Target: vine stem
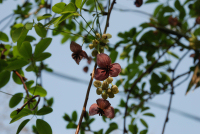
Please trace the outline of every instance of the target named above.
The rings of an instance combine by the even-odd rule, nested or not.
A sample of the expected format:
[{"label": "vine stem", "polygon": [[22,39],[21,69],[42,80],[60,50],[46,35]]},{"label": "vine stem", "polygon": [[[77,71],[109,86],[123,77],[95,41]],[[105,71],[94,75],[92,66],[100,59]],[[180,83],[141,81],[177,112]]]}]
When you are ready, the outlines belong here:
[{"label": "vine stem", "polygon": [[137,84],[146,74],[151,72],[153,69],[153,68],[161,57],[174,45],[172,45],[168,47],[164,53],[163,51],[163,54],[159,56],[157,60],[153,62],[149,68],[136,79],[132,85],[130,91],[129,89],[129,94],[128,92],[126,103],[124,115],[124,131],[123,132],[124,134],[127,133],[126,126],[126,118],[128,106],[128,101],[130,97],[131,92]]},{"label": "vine stem", "polygon": [[[79,121],[78,126],[77,126],[75,134],[78,134],[80,129],[83,117],[85,115],[87,103],[88,101],[90,91],[94,76],[97,66],[97,64],[96,62],[91,76],[91,77],[88,87],[86,95],[85,100],[82,111]],[[113,8],[113,6],[116,2],[116,0],[113,0],[107,16],[107,19],[104,31],[104,35],[106,33],[108,25],[109,25],[109,20],[111,12]]]},{"label": "vine stem", "polygon": [[[168,123],[170,110],[171,108],[172,100],[174,93],[174,87],[173,82],[172,80],[171,87],[172,87],[171,90],[169,103],[167,112],[163,127],[162,134],[164,134],[165,129],[166,125],[167,121]],[[178,66],[184,57],[188,54],[190,50],[188,50],[180,59],[175,66],[172,74],[172,79],[174,79],[175,73],[176,70]]]}]

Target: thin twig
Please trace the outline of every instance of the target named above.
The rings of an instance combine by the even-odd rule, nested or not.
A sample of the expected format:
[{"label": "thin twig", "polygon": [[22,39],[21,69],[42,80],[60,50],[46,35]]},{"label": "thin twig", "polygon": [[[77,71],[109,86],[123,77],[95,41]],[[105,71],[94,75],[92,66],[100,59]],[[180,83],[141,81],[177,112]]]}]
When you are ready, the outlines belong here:
[{"label": "thin twig", "polygon": [[[172,102],[172,100],[174,93],[174,83],[173,85],[174,81],[172,81],[171,84],[171,90],[169,103],[166,117],[164,123],[163,127],[162,134],[164,134],[165,129],[166,125],[166,123],[167,123],[169,119],[169,115]],[[173,78],[174,80],[175,72],[178,66],[183,59],[189,52],[191,50],[188,50],[179,60],[175,66],[173,70],[172,76],[172,80]]]},{"label": "thin twig", "polygon": [[145,75],[153,70],[153,68],[161,57],[174,45],[172,45],[168,47],[164,53],[163,51],[163,54],[159,56],[157,60],[152,63],[150,67],[149,66],[147,70],[146,68],[146,71],[140,75],[141,76],[137,78],[132,85],[127,96],[126,104],[124,116],[124,133],[123,131],[124,134],[127,133],[126,126],[126,118],[128,106],[128,101],[130,97],[130,95],[132,91],[137,84]]},{"label": "thin twig", "polygon": [[[87,103],[89,96],[90,90],[93,80],[94,75],[97,65],[97,64],[96,62],[91,76],[91,77],[88,87],[86,95],[85,100],[82,111],[79,121],[78,126],[77,126],[75,134],[78,134],[80,129],[83,117],[85,115]],[[108,16],[110,16],[110,14],[113,8],[113,6],[116,0],[113,0],[112,5],[112,6],[109,11]],[[109,17],[107,17],[107,21],[104,31],[105,34],[107,30],[107,26],[109,22]]]}]

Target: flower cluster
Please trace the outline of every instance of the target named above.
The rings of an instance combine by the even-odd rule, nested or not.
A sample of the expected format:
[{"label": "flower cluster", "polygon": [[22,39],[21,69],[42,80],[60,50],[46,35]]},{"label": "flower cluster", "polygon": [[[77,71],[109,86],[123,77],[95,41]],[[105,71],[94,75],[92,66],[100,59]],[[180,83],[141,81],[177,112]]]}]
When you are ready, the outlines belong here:
[{"label": "flower cluster", "polygon": [[96,100],[97,103],[92,104],[90,107],[89,112],[89,116],[96,115],[94,114],[99,114],[99,116],[105,115],[107,118],[114,118],[115,115],[114,110],[114,109],[109,102],[110,101],[105,100],[101,98]]},{"label": "flower cluster", "polygon": [[93,57],[96,57],[98,53],[98,52],[103,53],[104,51],[104,46],[110,41],[108,39],[112,38],[112,35],[107,33],[108,34],[104,34],[103,33],[102,38],[98,32],[96,35],[97,39],[93,40],[92,43],[93,44],[89,44],[89,48],[92,49],[93,49],[92,54]]},{"label": "flower cluster", "polygon": [[168,23],[172,26],[177,26],[178,22],[178,19],[175,17],[174,19],[171,15],[168,20]]},{"label": "flower cluster", "polygon": [[[102,96],[103,99],[107,99],[108,97],[110,98],[114,98],[114,94],[116,94],[120,91],[119,90],[117,86],[112,84],[113,79],[112,77],[108,77],[106,80],[101,83],[102,82],[98,80],[94,81],[93,85],[97,88],[96,91],[97,94]],[[110,84],[113,86],[109,87],[109,85]]]}]

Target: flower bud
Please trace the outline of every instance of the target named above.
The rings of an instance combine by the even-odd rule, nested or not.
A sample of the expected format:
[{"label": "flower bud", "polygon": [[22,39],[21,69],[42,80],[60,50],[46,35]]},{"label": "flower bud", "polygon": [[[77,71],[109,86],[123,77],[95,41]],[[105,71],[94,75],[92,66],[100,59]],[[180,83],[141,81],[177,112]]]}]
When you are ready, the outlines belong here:
[{"label": "flower bud", "polygon": [[98,52],[97,50],[93,50],[92,52],[92,56],[95,57],[97,56]]},{"label": "flower bud", "polygon": [[112,35],[108,33],[105,35],[107,35],[107,39],[113,38],[112,37]]},{"label": "flower bud", "polygon": [[99,49],[100,53],[104,53],[104,47],[100,47]]},{"label": "flower bud", "polygon": [[105,99],[107,99],[108,95],[104,92],[102,94],[102,98]]},{"label": "flower bud", "polygon": [[95,40],[92,41],[92,42],[95,48],[99,43],[99,41],[95,39]]},{"label": "flower bud", "polygon": [[110,98],[114,98],[114,94],[113,93],[109,93],[108,96]]},{"label": "flower bud", "polygon": [[96,92],[98,95],[102,94],[102,88],[98,88],[97,87]]},{"label": "flower bud", "polygon": [[93,82],[93,85],[98,88],[99,87],[101,86],[101,82],[98,80],[97,80]]},{"label": "flower bud", "polygon": [[111,93],[111,89],[109,87],[107,90],[107,93]]},{"label": "flower bud", "polygon": [[96,35],[99,39],[100,38],[100,34],[98,33],[96,33]]},{"label": "flower bud", "polygon": [[103,39],[107,39],[107,35],[105,34],[103,34],[102,37]]},{"label": "flower bud", "polygon": [[92,49],[94,48],[94,45],[93,44],[89,44],[89,48]]},{"label": "flower bud", "polygon": [[106,81],[104,81],[102,85],[102,89],[106,90],[108,87],[108,82]]},{"label": "flower bud", "polygon": [[117,86],[115,85],[114,84],[111,88],[112,93],[117,94],[119,91]]},{"label": "flower bud", "polygon": [[107,80],[108,83],[112,83],[113,79],[112,77],[108,77]]}]

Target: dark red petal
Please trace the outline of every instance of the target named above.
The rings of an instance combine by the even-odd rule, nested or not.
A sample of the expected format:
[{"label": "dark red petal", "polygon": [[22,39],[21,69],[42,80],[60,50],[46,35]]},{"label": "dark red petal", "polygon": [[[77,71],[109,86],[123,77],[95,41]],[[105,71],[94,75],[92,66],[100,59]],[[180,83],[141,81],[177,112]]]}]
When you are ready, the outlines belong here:
[{"label": "dark red petal", "polygon": [[95,103],[91,105],[89,111],[89,116],[91,116],[97,114],[99,113],[97,113],[98,109],[98,105]]},{"label": "dark red petal", "polygon": [[76,42],[72,41],[70,45],[70,50],[75,53],[80,53],[82,51],[82,47],[78,44]]},{"label": "dark red petal", "polygon": [[136,0],[134,4],[137,6],[135,7],[139,7],[143,4],[143,0]]},{"label": "dark red petal", "polygon": [[111,64],[111,68],[110,69],[109,74],[111,77],[115,77],[118,76],[121,71],[121,67],[120,64],[116,63],[112,63],[114,64]]},{"label": "dark red petal", "polygon": [[88,57],[87,61],[88,59],[87,63],[90,64],[92,60],[92,57],[90,57],[92,56]]},{"label": "dark red petal", "polygon": [[80,55],[74,53],[73,52],[72,57],[76,62],[79,66],[79,63],[82,59],[83,57]]},{"label": "dark red petal", "polygon": [[86,52],[82,50],[80,54],[81,56],[87,59],[88,59],[88,56]]},{"label": "dark red petal", "polygon": [[195,54],[191,54],[190,57],[195,57]]},{"label": "dark red petal", "polygon": [[115,117],[114,108],[111,106],[108,107],[108,108],[104,110],[104,115],[108,118],[114,118]]},{"label": "dark red petal", "polygon": [[88,70],[88,66],[87,66],[83,68],[84,72],[86,72],[87,74]]},{"label": "dark red petal", "polygon": [[97,80],[103,81],[104,80],[107,78],[108,78],[109,74],[108,72],[107,74],[105,69],[97,68],[95,72],[94,78]]},{"label": "dark red petal", "polygon": [[111,60],[109,56],[107,54],[101,53],[102,54],[98,54],[97,57],[97,65],[101,68],[107,68],[107,65],[108,67],[111,63]]},{"label": "dark red petal", "polygon": [[108,108],[111,104],[109,103],[110,102],[101,98],[100,98],[96,100],[97,104],[99,107],[100,108],[103,110]]}]

